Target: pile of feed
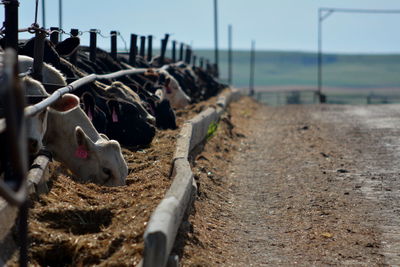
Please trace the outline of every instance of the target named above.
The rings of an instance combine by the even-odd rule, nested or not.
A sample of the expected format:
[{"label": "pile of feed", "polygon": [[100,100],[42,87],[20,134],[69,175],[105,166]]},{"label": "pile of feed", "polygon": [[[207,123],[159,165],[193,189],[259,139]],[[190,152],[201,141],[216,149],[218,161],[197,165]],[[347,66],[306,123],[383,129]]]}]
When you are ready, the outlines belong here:
[{"label": "pile of feed", "polygon": [[[178,129],[158,131],[150,146],[131,150],[123,148],[123,154],[129,169],[129,174],[126,180],[127,185],[120,187],[106,187],[93,184],[81,184],[72,180],[67,170],[57,162],[51,164],[52,175],[49,181],[50,192],[45,195],[41,195],[38,200],[32,202],[29,218],[29,237],[30,241],[29,256],[29,264],[44,266],[84,266],[96,264],[111,266],[132,266],[138,264],[141,259],[143,250],[143,234],[151,214],[160,202],[171,183],[171,161],[175,148],[176,139],[178,135],[182,124],[216,102],[216,96],[206,101],[191,105],[177,112],[177,119]],[[17,251],[7,264],[11,266],[18,266],[18,261]]]}]

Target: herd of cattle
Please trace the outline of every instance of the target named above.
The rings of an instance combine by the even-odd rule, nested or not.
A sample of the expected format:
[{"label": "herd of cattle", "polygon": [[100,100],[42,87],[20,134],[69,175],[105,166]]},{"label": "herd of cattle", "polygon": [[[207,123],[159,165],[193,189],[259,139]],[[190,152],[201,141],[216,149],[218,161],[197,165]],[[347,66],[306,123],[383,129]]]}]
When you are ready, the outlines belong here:
[{"label": "herd of cattle", "polygon": [[[71,94],[66,94],[45,110],[27,120],[29,155],[34,156],[44,148],[52,154],[54,158],[71,170],[77,180],[84,182],[92,182],[103,185],[116,186],[124,185],[129,170],[122,155],[120,145],[125,147],[146,146],[152,142],[157,129],[173,129],[177,128],[175,111],[193,103],[205,100],[221,91],[226,85],[219,83],[209,71],[182,62],[174,63],[165,58],[166,65],[161,66],[157,57],[148,62],[138,54],[135,66],[130,66],[122,56],[115,60],[105,50],[97,49],[96,60],[92,62],[89,56],[89,47],[80,46],[78,37],[71,37],[55,45],[46,39],[44,49],[44,62],[41,83],[28,75],[21,78],[21,82],[25,88],[27,103],[33,104],[45,98],[56,89],[67,85],[67,81],[75,80],[92,73],[105,74],[134,67],[147,69],[145,73],[126,76],[111,80],[99,80],[78,88]],[[20,44],[19,51],[19,72],[26,73],[33,67],[34,38]],[[0,149],[2,157],[0,161],[0,173],[7,169],[7,155],[4,151],[5,143],[3,133],[0,137]],[[77,57],[73,64],[68,60],[73,53]],[[3,52],[0,52],[0,62],[2,67]],[[0,105],[0,118],[2,114]]]}]

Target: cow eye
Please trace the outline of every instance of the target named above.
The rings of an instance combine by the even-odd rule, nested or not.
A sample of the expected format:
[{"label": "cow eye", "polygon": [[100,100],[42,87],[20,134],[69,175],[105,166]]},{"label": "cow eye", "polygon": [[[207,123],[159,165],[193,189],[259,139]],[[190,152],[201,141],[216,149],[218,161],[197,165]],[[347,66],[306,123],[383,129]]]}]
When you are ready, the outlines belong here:
[{"label": "cow eye", "polygon": [[111,170],[107,168],[103,168],[103,171],[106,175],[111,176]]}]

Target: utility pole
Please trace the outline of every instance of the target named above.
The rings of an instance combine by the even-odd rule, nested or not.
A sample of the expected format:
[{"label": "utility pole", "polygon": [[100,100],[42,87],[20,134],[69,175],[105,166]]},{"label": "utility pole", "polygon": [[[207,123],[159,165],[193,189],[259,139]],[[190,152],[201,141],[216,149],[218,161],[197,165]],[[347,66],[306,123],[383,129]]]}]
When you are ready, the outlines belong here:
[{"label": "utility pole", "polygon": [[228,25],[228,84],[231,85],[232,85],[232,25]]},{"label": "utility pole", "polygon": [[62,13],[63,13],[62,8],[62,0],[59,0],[59,23],[60,35],[59,39],[61,42],[62,38]]},{"label": "utility pole", "polygon": [[45,28],[46,28],[45,17],[45,0],[42,0],[42,27]]},{"label": "utility pole", "polygon": [[250,74],[249,91],[249,95],[252,96],[254,95],[254,81],[255,63],[255,41],[253,40],[251,45],[250,62]]},{"label": "utility pole", "polygon": [[215,72],[217,79],[219,76],[219,63],[218,44],[218,9],[217,0],[214,0],[214,31],[215,49],[215,68],[216,74]]}]

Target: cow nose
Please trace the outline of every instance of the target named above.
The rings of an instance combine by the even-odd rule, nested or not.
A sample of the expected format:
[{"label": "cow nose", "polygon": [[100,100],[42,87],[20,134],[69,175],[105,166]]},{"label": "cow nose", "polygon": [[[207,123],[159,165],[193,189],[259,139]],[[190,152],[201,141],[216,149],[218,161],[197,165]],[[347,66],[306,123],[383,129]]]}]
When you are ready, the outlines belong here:
[{"label": "cow nose", "polygon": [[33,139],[28,139],[28,149],[30,154],[34,154],[38,153],[39,149],[39,144],[37,140]]}]

